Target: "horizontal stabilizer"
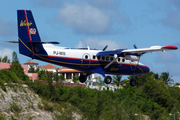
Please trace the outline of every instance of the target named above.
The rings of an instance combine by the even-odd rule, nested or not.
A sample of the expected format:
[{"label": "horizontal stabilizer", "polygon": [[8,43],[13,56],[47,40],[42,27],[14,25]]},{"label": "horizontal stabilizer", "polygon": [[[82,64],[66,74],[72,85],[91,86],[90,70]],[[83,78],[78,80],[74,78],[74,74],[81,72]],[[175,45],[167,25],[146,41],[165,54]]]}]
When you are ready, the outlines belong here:
[{"label": "horizontal stabilizer", "polygon": [[[34,44],[61,44],[58,42],[29,42],[27,43]],[[6,42],[13,43],[20,43],[17,41],[8,41]]]},{"label": "horizontal stabilizer", "polygon": [[5,42],[14,43],[20,43],[17,41],[7,41]]},{"label": "horizontal stabilizer", "polygon": [[41,42],[32,41],[27,43],[31,44],[61,44],[58,42],[42,42]]}]

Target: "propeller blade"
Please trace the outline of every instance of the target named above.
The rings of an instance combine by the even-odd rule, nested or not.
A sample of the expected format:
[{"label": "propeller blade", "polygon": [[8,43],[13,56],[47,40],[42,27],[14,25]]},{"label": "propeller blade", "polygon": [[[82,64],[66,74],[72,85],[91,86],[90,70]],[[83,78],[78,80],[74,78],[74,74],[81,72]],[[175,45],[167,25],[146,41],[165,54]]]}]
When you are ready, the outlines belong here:
[{"label": "propeller blade", "polygon": [[103,49],[104,52],[108,46],[107,44]]},{"label": "propeller blade", "polygon": [[137,49],[136,45],[135,44],[132,46],[136,49]]}]

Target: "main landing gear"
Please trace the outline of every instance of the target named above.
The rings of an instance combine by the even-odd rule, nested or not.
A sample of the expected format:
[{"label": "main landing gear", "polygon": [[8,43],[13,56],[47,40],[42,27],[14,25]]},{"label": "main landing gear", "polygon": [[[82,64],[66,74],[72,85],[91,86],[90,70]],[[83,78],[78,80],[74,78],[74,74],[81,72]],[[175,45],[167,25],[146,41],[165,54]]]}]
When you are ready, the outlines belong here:
[{"label": "main landing gear", "polygon": [[130,84],[131,86],[135,86],[136,84],[136,80],[134,80],[134,78],[130,80]]},{"label": "main landing gear", "polygon": [[131,86],[135,86],[136,85],[136,81],[135,78],[134,80],[135,76],[134,72],[133,75],[134,77],[130,80],[130,84]]},{"label": "main landing gear", "polygon": [[[104,82],[107,84],[110,84],[112,80],[111,76],[107,76],[104,78]],[[135,86],[136,84],[136,80],[134,78],[130,80],[130,84],[131,86]]]},{"label": "main landing gear", "polygon": [[[86,74],[80,74],[79,79],[80,82],[83,83],[87,80],[87,77],[89,74],[84,75]],[[112,80],[111,76],[105,76],[104,81],[106,84],[110,84],[112,81]],[[136,81],[133,77],[130,81],[130,85],[133,86],[137,85],[136,84]]]},{"label": "main landing gear", "polygon": [[[80,74],[79,79],[80,82],[83,83],[87,80],[87,77],[89,74],[84,75],[86,74]],[[107,76],[104,78],[104,82],[107,84],[110,84],[112,80],[111,76]]]},{"label": "main landing gear", "polygon": [[107,76],[104,78],[104,82],[107,84],[110,84],[112,80],[111,76]]},{"label": "main landing gear", "polygon": [[83,83],[87,80],[87,75],[81,74],[80,73],[79,80],[82,84]]}]

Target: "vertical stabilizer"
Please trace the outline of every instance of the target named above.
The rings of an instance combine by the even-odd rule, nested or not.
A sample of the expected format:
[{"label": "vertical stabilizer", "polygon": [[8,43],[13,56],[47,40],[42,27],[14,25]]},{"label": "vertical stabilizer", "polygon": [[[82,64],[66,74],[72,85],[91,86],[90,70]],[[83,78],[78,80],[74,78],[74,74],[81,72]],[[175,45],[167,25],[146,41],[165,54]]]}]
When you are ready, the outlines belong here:
[{"label": "vertical stabilizer", "polygon": [[24,55],[34,58],[36,55],[37,54],[47,54],[43,47],[41,43],[41,41],[36,25],[31,11],[29,10],[19,10],[17,11],[18,25],[18,32],[19,48],[19,52]]}]

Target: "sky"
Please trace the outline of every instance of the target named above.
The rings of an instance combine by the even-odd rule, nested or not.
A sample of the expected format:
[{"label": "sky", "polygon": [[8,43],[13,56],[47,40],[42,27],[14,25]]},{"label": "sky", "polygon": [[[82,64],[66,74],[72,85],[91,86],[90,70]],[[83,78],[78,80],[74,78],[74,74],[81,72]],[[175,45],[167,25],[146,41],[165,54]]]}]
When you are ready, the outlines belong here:
[{"label": "sky", "polygon": [[[60,42],[60,46],[71,47],[86,47],[88,46],[92,48],[103,49],[107,44],[108,46],[107,50],[120,49],[124,48],[133,49],[134,43],[139,48],[147,48],[153,46],[165,46],[170,45],[177,46],[179,49],[174,51],[158,52],[149,53],[145,54],[141,57],[140,62],[146,65],[155,73],[169,72],[175,83],[180,82],[180,0],[109,0],[1,0],[0,3],[0,56],[3,56],[7,55],[11,60],[13,50],[17,53],[19,60],[22,64],[31,60],[32,59],[18,53],[18,44],[10,44],[5,41],[18,41],[17,22],[17,10],[22,10],[24,9],[33,11],[32,12],[42,41],[55,41]],[[33,60],[34,62],[38,62],[41,66],[49,63]]]}]

